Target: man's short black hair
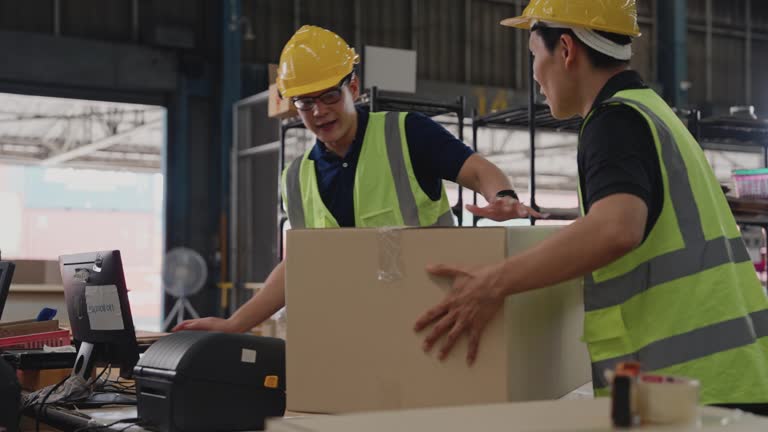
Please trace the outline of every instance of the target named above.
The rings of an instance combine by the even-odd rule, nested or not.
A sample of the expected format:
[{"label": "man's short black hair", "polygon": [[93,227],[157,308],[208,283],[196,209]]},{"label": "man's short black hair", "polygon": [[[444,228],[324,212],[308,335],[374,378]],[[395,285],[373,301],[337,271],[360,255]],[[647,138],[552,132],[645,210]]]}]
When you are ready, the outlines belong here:
[{"label": "man's short black hair", "polygon": [[[538,23],[533,26],[532,31],[536,32],[541,36],[548,51],[553,53],[562,35],[567,34],[571,36],[574,40],[585,48],[590,62],[595,68],[602,69],[611,69],[622,66],[627,66],[630,61],[616,59],[600,52],[584,44],[574,33],[571,29],[556,28],[550,27],[542,23]],[[632,41],[630,36],[600,31],[595,31],[600,35],[612,41],[621,45],[629,45]]]}]

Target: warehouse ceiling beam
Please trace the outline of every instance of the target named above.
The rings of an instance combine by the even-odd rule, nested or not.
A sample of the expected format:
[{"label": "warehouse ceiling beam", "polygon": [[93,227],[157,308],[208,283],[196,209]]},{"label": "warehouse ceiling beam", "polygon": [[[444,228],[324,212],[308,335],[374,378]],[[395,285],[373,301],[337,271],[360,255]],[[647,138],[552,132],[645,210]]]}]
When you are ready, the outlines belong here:
[{"label": "warehouse ceiling beam", "polygon": [[47,166],[53,166],[65,162],[76,159],[107,148],[125,141],[135,134],[141,132],[163,125],[163,120],[158,120],[140,125],[133,128],[84,145],[82,145],[70,150],[55,154],[42,161],[40,165]]}]

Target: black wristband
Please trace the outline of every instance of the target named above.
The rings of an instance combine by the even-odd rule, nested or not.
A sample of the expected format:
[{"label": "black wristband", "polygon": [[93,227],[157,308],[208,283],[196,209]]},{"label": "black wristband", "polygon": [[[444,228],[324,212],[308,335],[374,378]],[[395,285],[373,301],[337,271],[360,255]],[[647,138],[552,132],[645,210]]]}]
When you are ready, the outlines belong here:
[{"label": "black wristband", "polygon": [[515,191],[511,189],[506,189],[508,190],[502,190],[496,193],[496,198],[509,197],[511,197],[518,201],[519,201],[519,198]]}]

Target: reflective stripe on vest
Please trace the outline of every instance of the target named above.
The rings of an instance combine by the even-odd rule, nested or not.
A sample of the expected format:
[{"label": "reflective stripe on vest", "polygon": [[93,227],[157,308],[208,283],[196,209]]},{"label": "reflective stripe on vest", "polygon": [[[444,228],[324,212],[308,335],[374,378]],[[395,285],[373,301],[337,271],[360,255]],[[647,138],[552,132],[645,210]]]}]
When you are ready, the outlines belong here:
[{"label": "reflective stripe on vest", "polygon": [[654,112],[636,101],[622,98],[611,98],[604,103],[618,102],[632,104],[641,110],[653,120],[661,143],[662,159],[667,171],[671,201],[678,220],[678,224],[686,248],[656,257],[641,264],[638,268],[627,274],[599,283],[594,282],[591,274],[585,278],[585,307],[587,312],[621,304],[645,290],[677,279],[728,263],[739,263],[751,260],[741,237],[730,239],[723,237],[706,241],[704,236],[699,213],[690,183],[687,168],[667,126]]},{"label": "reflective stripe on vest", "polygon": [[[386,151],[401,215],[405,226],[421,226],[419,214],[419,209],[409,177],[407,163],[403,150],[403,142],[399,125],[401,112],[387,112],[384,116],[384,127]],[[307,221],[303,206],[301,178],[301,165],[308,156],[311,148],[303,156],[296,159],[292,162],[285,172],[284,181],[288,215],[293,228],[307,228]],[[448,210],[439,216],[432,226],[455,226],[454,220],[449,207]],[[445,195],[444,189],[442,195],[443,199]]]},{"label": "reflective stripe on vest", "polygon": [[621,362],[642,360],[642,369],[650,371],[662,369],[678,364],[701,358],[724,351],[752,344],[759,338],[768,336],[768,309],[745,316],[700,328],[693,331],[654,342],[631,354],[592,363],[593,387],[598,388],[608,387],[609,383],[604,374],[604,370],[614,370],[616,365]]},{"label": "reflective stripe on vest", "polygon": [[292,162],[287,169],[284,177],[287,212],[292,228],[306,228],[304,211],[301,198],[300,169],[303,157],[299,157]]},{"label": "reflective stripe on vest", "polygon": [[399,125],[399,113],[395,112],[387,112],[385,116],[385,138],[388,157],[403,220],[406,226],[420,226],[418,207],[411,187],[404,157]]},{"label": "reflective stripe on vest", "polygon": [[[653,257],[643,262],[627,273],[597,282],[591,273],[585,279],[585,311],[599,313],[616,308],[633,298],[652,288],[728,264],[734,265],[749,262],[750,258],[741,237],[729,238],[724,235],[710,240],[706,240],[699,211],[683,156],[668,125],[649,107],[634,99],[617,97],[604,102],[628,104],[637,109],[650,118],[658,135],[661,152],[660,159],[666,169],[669,196],[684,246],[680,249]],[[620,362],[632,360],[641,361],[644,370],[652,371],[672,367],[730,350],[754,344],[758,338],[768,336],[768,310],[764,309],[743,316],[699,327],[687,332],[656,340],[633,352],[607,359],[593,360],[592,369],[595,389],[600,390],[609,385],[602,373],[607,369],[612,370]],[[663,307],[664,304],[652,304],[648,307]],[[712,371],[713,377],[718,372]]]}]

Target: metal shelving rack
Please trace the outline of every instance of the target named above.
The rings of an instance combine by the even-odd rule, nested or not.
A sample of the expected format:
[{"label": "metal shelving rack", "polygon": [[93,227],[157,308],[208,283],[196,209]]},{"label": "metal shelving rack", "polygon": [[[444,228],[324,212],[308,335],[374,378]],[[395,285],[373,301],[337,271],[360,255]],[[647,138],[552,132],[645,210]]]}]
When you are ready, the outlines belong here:
[{"label": "metal shelving rack", "polygon": [[764,166],[768,168],[768,121],[764,120],[741,118],[726,116],[701,119],[701,111],[693,109],[687,112],[688,127],[693,136],[697,139],[703,148],[713,150],[719,150],[742,151],[752,149],[762,152]]},{"label": "metal shelving rack", "polygon": [[[577,133],[581,124],[581,119],[575,118],[564,120],[558,120],[552,117],[549,107],[544,104],[535,103],[535,86],[533,78],[533,56],[529,54],[529,83],[528,106],[499,111],[483,116],[478,116],[473,112],[472,124],[473,148],[477,152],[477,132],[481,127],[528,130],[530,137],[529,151],[530,155],[530,170],[529,177],[530,207],[538,211],[540,208],[536,202],[535,154],[536,148],[536,129],[546,130],[558,132],[570,132]],[[579,213],[568,209],[549,209],[550,220],[571,220],[576,218]],[[473,226],[477,225],[479,217],[473,217]],[[477,205],[477,192],[473,196],[473,203]],[[531,218],[531,224],[535,226],[535,219]]]},{"label": "metal shelving rack", "polygon": [[[762,120],[725,116],[702,119],[700,111],[693,109],[684,113],[687,117],[689,130],[704,149],[727,151],[748,151],[761,152],[763,160],[763,167],[768,167],[768,121]],[[729,202],[737,222],[742,225],[753,225],[761,227],[768,232],[768,211],[764,211],[767,203],[760,201],[729,198]]]},{"label": "metal shelving rack", "polygon": [[[702,119],[700,111],[693,109],[687,112],[688,126],[690,131],[704,149],[728,151],[748,151],[761,152],[763,160],[763,167],[768,167],[768,121],[755,119],[725,116]],[[743,199],[728,197],[728,201],[737,223],[741,226],[755,226],[761,229],[763,238],[762,243],[764,248],[768,242],[768,200]],[[761,275],[761,282],[765,285],[768,276],[765,270]]]},{"label": "metal shelving rack", "polygon": [[[456,114],[458,123],[458,139],[463,141],[463,135],[466,101],[464,96],[459,97],[453,102],[438,101],[420,98],[405,94],[382,91],[376,87],[372,87],[367,93],[361,96],[358,106],[369,108],[371,112],[386,111],[411,112],[419,112],[432,117],[449,114]],[[281,124],[280,133],[279,165],[281,173],[286,165],[285,156],[286,134],[288,130],[305,128],[299,118],[285,119]],[[278,223],[278,256],[281,261],[283,257],[283,230],[288,218],[283,208],[282,195],[278,190],[278,207],[277,211]],[[463,206],[462,189],[459,185],[458,203],[452,208],[457,217],[460,226],[463,220],[461,210]]]}]

